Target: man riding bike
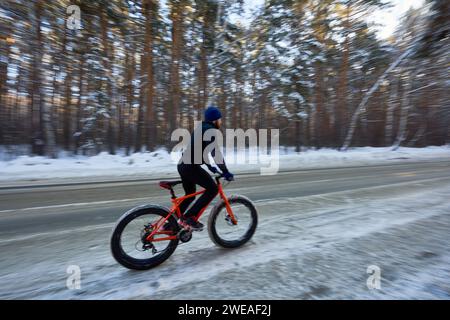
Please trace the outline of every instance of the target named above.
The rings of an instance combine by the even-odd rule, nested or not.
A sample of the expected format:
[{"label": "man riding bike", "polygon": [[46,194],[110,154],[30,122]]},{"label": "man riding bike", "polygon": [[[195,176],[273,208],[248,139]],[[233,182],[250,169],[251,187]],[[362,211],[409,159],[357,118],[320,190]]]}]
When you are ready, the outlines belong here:
[{"label": "man riding bike", "polygon": [[[224,177],[227,181],[231,181],[235,178],[229,171],[226,166],[215,136],[220,131],[222,115],[218,108],[211,106],[204,111],[204,121],[196,128],[191,136],[191,140],[186,150],[184,151],[177,168],[182,180],[183,187],[185,191],[186,195],[191,194],[196,192],[196,185],[198,184],[206,190],[191,207],[187,212],[186,210],[194,200],[194,197],[185,199],[180,206],[180,210],[184,215],[181,220],[181,223],[188,226],[194,231],[201,231],[204,225],[195,218],[203,208],[204,208],[214,199],[218,192],[218,187],[208,172],[203,169],[201,165],[206,164],[209,170],[213,173],[218,173],[217,169],[211,165],[207,154],[204,154],[205,149],[211,150],[210,154],[221,171]],[[209,140],[203,139],[206,132],[213,137]],[[202,139],[195,139],[200,136]]]}]

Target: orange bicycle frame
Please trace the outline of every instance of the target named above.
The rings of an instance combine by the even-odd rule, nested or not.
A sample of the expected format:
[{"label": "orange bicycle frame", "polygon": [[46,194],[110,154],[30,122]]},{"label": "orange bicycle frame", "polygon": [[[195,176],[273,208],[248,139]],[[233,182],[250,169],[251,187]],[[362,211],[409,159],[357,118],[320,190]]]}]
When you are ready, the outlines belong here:
[{"label": "orange bicycle frame", "polygon": [[[146,239],[147,241],[156,242],[173,240],[177,239],[177,235],[154,239],[153,237],[156,235],[169,235],[173,233],[170,231],[165,231],[159,230],[165,223],[171,215],[176,215],[177,219],[181,218],[181,212],[179,207],[182,202],[187,199],[203,194],[206,190],[202,190],[197,192],[177,198],[173,196],[172,199],[172,207],[166,217],[156,223],[156,228],[148,235]],[[225,194],[221,183],[219,178],[216,178],[218,189],[218,193],[223,201],[224,201],[227,212],[230,217],[233,224],[237,226],[237,221],[235,218],[228,200]],[[200,218],[208,206],[208,204],[201,210],[195,218],[196,222]]]}]

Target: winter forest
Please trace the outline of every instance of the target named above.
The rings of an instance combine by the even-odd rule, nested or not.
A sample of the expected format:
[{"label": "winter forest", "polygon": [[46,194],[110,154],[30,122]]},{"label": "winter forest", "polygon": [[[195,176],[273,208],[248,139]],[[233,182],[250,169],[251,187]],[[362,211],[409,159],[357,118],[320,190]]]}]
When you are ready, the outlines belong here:
[{"label": "winter forest", "polygon": [[[191,129],[208,105],[214,104],[224,112],[224,128],[280,128],[280,145],[295,147],[298,152],[304,148],[344,148],[361,146],[419,147],[450,144],[450,112],[449,95],[450,43],[449,38],[450,2],[445,0],[428,0],[422,8],[408,10],[392,37],[381,40],[366,19],[375,10],[391,4],[385,0],[268,0],[260,7],[254,8],[251,18],[246,23],[232,18],[243,11],[244,0],[50,0],[0,0],[0,146],[4,152],[57,157],[60,150],[72,154],[95,155],[101,152],[128,154],[170,146],[171,131],[179,127]],[[77,12],[67,10],[72,4],[79,7],[79,28],[74,28],[70,21]]]}]

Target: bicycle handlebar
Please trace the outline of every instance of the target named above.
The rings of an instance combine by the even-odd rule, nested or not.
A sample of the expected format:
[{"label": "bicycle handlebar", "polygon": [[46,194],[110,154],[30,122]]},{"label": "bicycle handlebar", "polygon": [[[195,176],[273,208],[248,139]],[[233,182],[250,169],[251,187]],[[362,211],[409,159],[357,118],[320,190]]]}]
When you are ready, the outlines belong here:
[{"label": "bicycle handlebar", "polygon": [[[222,178],[224,178],[224,177],[223,173],[219,174],[216,174],[215,179],[218,184],[220,182],[218,181]],[[230,182],[234,181],[234,177],[233,180],[225,180],[229,183],[232,183]]]},{"label": "bicycle handlebar", "polygon": [[[219,181],[219,179],[224,178],[224,173],[219,171],[216,167],[214,167],[216,170],[215,174],[214,172],[216,182],[218,183]],[[232,180],[226,180],[229,182],[234,181],[234,177]]]}]

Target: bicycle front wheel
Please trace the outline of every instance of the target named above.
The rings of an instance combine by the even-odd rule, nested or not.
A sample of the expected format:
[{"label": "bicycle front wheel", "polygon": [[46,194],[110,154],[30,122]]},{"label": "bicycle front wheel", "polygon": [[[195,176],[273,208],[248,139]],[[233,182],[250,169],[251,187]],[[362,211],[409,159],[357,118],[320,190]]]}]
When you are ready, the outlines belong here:
[{"label": "bicycle front wheel", "polygon": [[232,221],[227,211],[226,206],[224,201],[219,202],[212,210],[208,222],[208,229],[209,235],[212,241],[219,246],[226,248],[234,248],[242,246],[251,239],[256,230],[258,220],[256,208],[250,200],[242,196],[231,196],[228,201],[234,216],[237,221],[236,226]]}]

